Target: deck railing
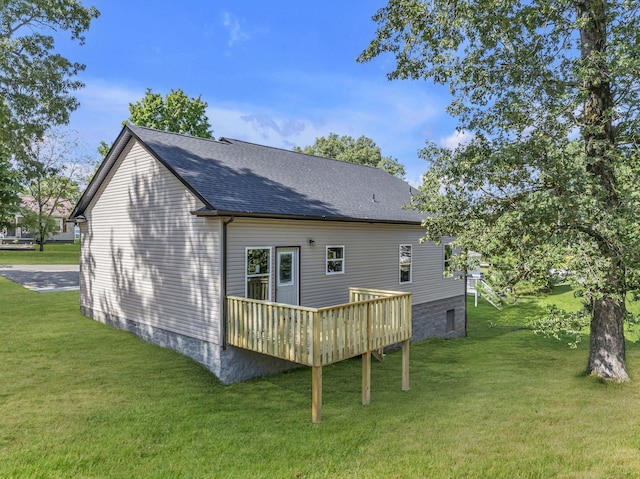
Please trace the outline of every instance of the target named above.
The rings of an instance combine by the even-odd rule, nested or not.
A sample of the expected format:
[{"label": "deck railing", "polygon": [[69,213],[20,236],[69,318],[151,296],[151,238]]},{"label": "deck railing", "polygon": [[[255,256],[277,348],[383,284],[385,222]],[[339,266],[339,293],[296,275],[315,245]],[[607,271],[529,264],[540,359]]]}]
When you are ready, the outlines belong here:
[{"label": "deck railing", "polygon": [[312,308],[255,300],[232,296],[227,296],[228,344],[310,366],[324,366],[409,339],[411,335],[411,294],[355,288],[350,288],[350,303],[321,308]]},{"label": "deck railing", "polygon": [[228,344],[305,365],[313,366],[313,328],[316,309],[237,297],[227,296]]},{"label": "deck railing", "polygon": [[311,308],[231,296],[227,296],[227,342],[231,345],[313,367],[312,404],[312,418],[315,423],[320,421],[322,367],[342,360],[363,355],[363,404],[369,404],[371,352],[396,343],[402,343],[403,360],[402,389],[409,389],[409,344],[411,336],[411,294],[358,288],[349,288],[349,303],[321,308]]}]

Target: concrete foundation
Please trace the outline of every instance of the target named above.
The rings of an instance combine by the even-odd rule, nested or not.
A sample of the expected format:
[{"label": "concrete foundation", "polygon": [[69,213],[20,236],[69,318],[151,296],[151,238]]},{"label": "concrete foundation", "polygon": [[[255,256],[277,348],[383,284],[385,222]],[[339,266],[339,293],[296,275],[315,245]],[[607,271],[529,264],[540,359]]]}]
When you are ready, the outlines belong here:
[{"label": "concrete foundation", "polygon": [[[466,297],[462,295],[412,306],[412,341],[417,341],[431,337],[446,338],[458,338],[466,336],[466,324],[465,319]],[[453,318],[448,318],[448,311],[453,311]]]},{"label": "concrete foundation", "polygon": [[[230,346],[225,349],[220,345],[176,333],[81,306],[82,313],[95,320],[129,332],[148,342],[177,351],[193,359],[208,368],[224,385],[252,378],[289,370],[300,366],[295,363]],[[465,296],[458,296],[412,306],[413,322],[412,326],[413,332],[412,341],[418,341],[429,337],[456,338],[465,336]]]}]

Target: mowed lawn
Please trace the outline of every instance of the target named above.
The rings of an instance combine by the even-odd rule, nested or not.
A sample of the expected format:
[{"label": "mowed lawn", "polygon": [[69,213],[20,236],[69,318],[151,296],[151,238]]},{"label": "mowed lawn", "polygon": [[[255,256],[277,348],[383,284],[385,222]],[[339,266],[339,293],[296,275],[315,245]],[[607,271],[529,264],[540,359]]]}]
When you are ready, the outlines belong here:
[{"label": "mowed lawn", "polygon": [[39,252],[37,244],[34,250],[24,250],[20,251],[0,249],[0,265],[31,264],[78,264],[79,260],[80,248],[80,244],[45,244],[44,251]]},{"label": "mowed lawn", "polygon": [[[401,392],[401,353],[390,352],[383,363],[373,363],[371,405],[361,406],[361,364],[358,358],[323,369],[323,423],[311,424],[311,372],[307,368],[224,387],[201,366],[175,352],[150,345],[130,335],[85,318],[78,311],[78,292],[34,294],[0,277],[0,478],[556,478],[638,478],[640,474],[640,347],[632,342],[628,348],[628,363],[633,382],[622,385],[605,383],[582,375],[587,355],[586,343],[572,351],[561,343],[535,335],[521,326],[540,313],[539,301],[527,301],[499,312],[486,304],[469,308],[469,337],[461,340],[428,340],[411,346],[411,391]],[[568,291],[560,289],[557,301],[570,301]]]}]

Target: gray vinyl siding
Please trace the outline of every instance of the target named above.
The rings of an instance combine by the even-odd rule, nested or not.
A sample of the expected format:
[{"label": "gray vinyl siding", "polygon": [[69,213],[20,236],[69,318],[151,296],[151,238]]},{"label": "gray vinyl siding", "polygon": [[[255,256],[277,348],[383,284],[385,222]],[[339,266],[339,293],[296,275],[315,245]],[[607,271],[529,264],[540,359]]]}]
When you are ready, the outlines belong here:
[{"label": "gray vinyl siding", "polygon": [[132,140],[125,149],[85,212],[88,222],[81,227],[82,262],[81,281],[81,306],[97,312],[198,339],[220,344],[221,325],[220,321],[221,297],[220,265],[221,221],[193,216],[190,212],[203,206],[174,175],[137,143]]},{"label": "gray vinyl siding", "polygon": [[[311,221],[296,221],[236,218],[228,227],[228,294],[241,296],[245,295],[245,248],[271,246],[272,250],[272,298],[275,298],[274,272],[275,264],[275,246],[300,246],[300,305],[312,307],[321,307],[348,302],[348,287],[365,287],[409,292],[413,293],[413,303],[417,304],[444,299],[465,294],[463,281],[443,277],[443,246],[432,243],[419,243],[424,230],[417,226]],[[326,245],[340,245],[345,247],[344,274],[325,275]],[[399,282],[399,244],[412,244],[412,283]],[[315,244],[309,245],[309,239],[313,239]]]}]

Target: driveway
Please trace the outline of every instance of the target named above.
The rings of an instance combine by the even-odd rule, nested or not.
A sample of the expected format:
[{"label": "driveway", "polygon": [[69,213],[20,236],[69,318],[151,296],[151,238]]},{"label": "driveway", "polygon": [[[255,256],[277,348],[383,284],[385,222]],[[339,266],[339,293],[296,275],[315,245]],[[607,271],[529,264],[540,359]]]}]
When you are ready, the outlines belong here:
[{"label": "driveway", "polygon": [[37,292],[50,292],[71,291],[79,289],[79,265],[0,265],[0,275],[27,288]]}]

